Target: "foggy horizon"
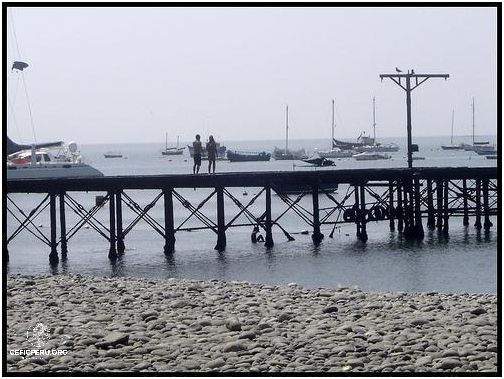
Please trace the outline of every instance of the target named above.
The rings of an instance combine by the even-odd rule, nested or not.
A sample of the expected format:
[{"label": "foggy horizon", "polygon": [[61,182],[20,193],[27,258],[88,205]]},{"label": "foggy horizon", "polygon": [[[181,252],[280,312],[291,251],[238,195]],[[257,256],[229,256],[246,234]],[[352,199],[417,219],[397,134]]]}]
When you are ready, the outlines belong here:
[{"label": "foggy horizon", "polygon": [[[472,135],[472,97],[475,101],[475,135],[497,135],[497,7],[422,7],[418,8],[332,7],[246,7],[193,8],[179,7],[80,7],[12,7],[8,8],[5,27],[7,60],[4,64],[9,102],[4,99],[4,109],[7,113],[7,135],[17,142],[28,143],[34,140],[22,77],[26,80],[37,142],[52,140],[75,141],[80,144],[164,142],[167,131],[169,141],[191,141],[198,132],[204,140],[211,134],[224,141],[285,140],[285,106],[289,105],[289,139],[331,139],[331,100],[335,100],[335,138],[354,139],[363,131],[373,135],[372,100],[376,96],[376,138],[406,137],[406,93],[389,79],[380,80],[379,75],[414,69],[416,73],[449,74],[449,79],[429,79],[412,93],[412,138],[423,136],[450,137],[452,110],[455,109],[454,136]],[[16,59],[30,64],[22,73],[10,70]]]}]

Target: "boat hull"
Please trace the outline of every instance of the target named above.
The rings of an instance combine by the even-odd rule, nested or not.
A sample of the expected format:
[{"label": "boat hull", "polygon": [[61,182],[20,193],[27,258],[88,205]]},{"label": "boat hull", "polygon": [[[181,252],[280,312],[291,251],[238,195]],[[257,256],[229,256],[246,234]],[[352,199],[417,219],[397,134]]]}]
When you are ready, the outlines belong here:
[{"label": "boat hull", "polygon": [[100,171],[84,163],[48,163],[44,164],[38,164],[8,165],[7,170],[7,180],[12,179],[38,179],[61,178],[101,177],[104,176]]},{"label": "boat hull", "polygon": [[[287,194],[287,195],[291,194],[312,193],[312,188],[310,185],[292,184],[280,184],[276,183],[273,187],[277,194]],[[335,192],[338,188],[338,184],[321,184],[319,192],[325,191],[326,192]]]},{"label": "boat hull", "polygon": [[318,151],[319,156],[325,158],[348,158],[353,157],[351,156],[355,154],[355,152],[351,151],[333,150],[329,150],[331,151]]},{"label": "boat hull", "polygon": [[227,151],[227,158],[228,158],[230,162],[236,162],[259,161],[269,161],[271,157],[271,154],[269,153],[264,152],[260,153],[242,153],[231,151]]},{"label": "boat hull", "polygon": [[170,150],[162,151],[162,155],[167,156],[178,155],[182,155],[184,150],[185,149],[179,149],[177,150],[173,149],[175,150]]},{"label": "boat hull", "polygon": [[464,150],[464,146],[462,145],[443,145],[441,146],[442,150]]}]

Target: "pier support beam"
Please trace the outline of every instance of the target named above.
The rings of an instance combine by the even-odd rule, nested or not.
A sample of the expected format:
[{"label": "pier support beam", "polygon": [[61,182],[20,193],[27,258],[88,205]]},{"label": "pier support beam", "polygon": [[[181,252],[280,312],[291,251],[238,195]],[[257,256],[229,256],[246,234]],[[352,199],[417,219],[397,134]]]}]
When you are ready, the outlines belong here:
[{"label": "pier support beam", "polygon": [[388,209],[389,217],[389,226],[391,232],[395,231],[394,212],[394,192],[393,181],[389,181],[389,205]]},{"label": "pier support beam", "polygon": [[223,187],[219,187],[216,189],[217,201],[217,243],[214,249],[220,252],[225,250],[226,244],[225,224],[224,201]]},{"label": "pier support beam", "polygon": [[482,228],[481,217],[481,181],[480,179],[476,179],[476,183],[475,204],[475,210],[476,220],[474,225],[476,229],[480,230]]},{"label": "pier support beam", "polygon": [[320,232],[319,204],[319,196],[318,185],[314,185],[312,188],[313,216],[313,230],[312,239],[315,244],[319,244],[325,236]]},{"label": "pier support beam", "polygon": [[173,203],[172,188],[163,190],[164,202],[164,210],[165,232],[165,237],[164,254],[169,255],[173,254],[175,250],[175,237],[174,224]]},{"label": "pier support beam", "polygon": [[56,219],[56,194],[52,193],[50,195],[50,243],[51,251],[49,256],[49,260],[51,264],[57,264],[59,261],[57,250],[57,243],[56,236],[57,232],[56,227],[57,224]]},{"label": "pier support beam", "polygon": [[124,253],[125,249],[123,230],[122,211],[122,192],[119,190],[116,194],[116,204],[117,238],[117,251],[120,256]]},{"label": "pier support beam", "polygon": [[489,205],[489,180],[484,178],[483,183],[483,199],[484,221],[484,229],[487,233],[492,225],[494,224],[490,221],[489,212],[490,214]]},{"label": "pier support beam", "polygon": [[272,222],[271,199],[271,187],[268,185],[265,190],[266,213],[266,217],[265,226],[266,232],[265,245],[268,249],[274,246],[274,243],[272,235]]},{"label": "pier support beam", "polygon": [[360,187],[360,212],[357,212],[358,216],[358,219],[360,219],[360,232],[359,239],[364,242],[368,241],[368,237],[366,229],[366,219],[367,211],[366,213],[365,191],[365,186],[363,183]]},{"label": "pier support beam", "polygon": [[66,224],[65,201],[65,193],[64,191],[59,193],[59,199],[60,222],[61,249],[61,253],[62,259],[66,259],[68,250],[67,244],[66,231]]},{"label": "pier support beam", "polygon": [[467,180],[465,179],[464,178],[462,183],[463,187],[463,224],[464,226],[468,226],[469,225],[468,208],[468,197],[467,184]]},{"label": "pier support beam", "polygon": [[415,235],[413,236],[418,239],[423,239],[424,235],[424,231],[422,222],[421,207],[420,183],[420,182],[417,176],[414,179],[414,216],[415,220],[414,231]]},{"label": "pier support beam", "polygon": [[403,215],[404,215],[402,199],[402,182],[398,180],[397,185],[397,200],[396,215],[398,222],[398,232],[402,233],[404,229],[404,224]]},{"label": "pier support beam", "polygon": [[444,206],[444,211],[443,220],[444,218],[443,233],[448,236],[449,226],[449,194],[448,196],[449,190],[449,179],[444,182],[443,192],[444,192],[443,196]]},{"label": "pier support beam", "polygon": [[435,229],[435,214],[433,200],[433,192],[432,181],[431,179],[427,179],[427,214],[428,212],[427,221],[427,227],[430,229]]},{"label": "pier support beam", "polygon": [[443,181],[441,180],[437,180],[436,183],[436,188],[437,216],[437,220],[436,225],[438,232],[442,231],[443,223],[443,217],[442,219],[443,213]]},{"label": "pier support beam", "polygon": [[117,258],[116,243],[116,231],[115,208],[115,199],[114,192],[111,191],[108,193],[109,197],[109,228],[110,234],[109,238],[110,246],[108,255],[109,259],[113,260]]}]

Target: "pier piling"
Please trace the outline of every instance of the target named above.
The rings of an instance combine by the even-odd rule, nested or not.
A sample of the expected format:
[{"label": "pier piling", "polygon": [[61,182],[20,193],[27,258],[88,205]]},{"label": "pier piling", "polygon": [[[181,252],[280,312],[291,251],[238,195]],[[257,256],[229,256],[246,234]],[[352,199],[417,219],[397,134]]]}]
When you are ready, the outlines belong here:
[{"label": "pier piling", "polygon": [[359,239],[364,242],[368,241],[368,237],[366,227],[366,214],[367,216],[365,197],[365,187],[363,183],[360,187],[360,213],[358,210],[358,217],[356,218],[360,219],[360,232]]},{"label": "pier piling", "polygon": [[109,238],[110,246],[108,255],[109,259],[114,260],[117,258],[116,243],[116,235],[115,202],[115,197],[113,191],[108,191],[109,201],[109,216],[110,220],[109,225]]},{"label": "pier piling", "polygon": [[418,177],[414,177],[414,202],[415,200],[414,209],[414,216],[415,220],[414,233],[416,234],[413,236],[417,239],[422,239],[424,236],[424,231],[422,221],[421,206],[420,183]]},{"label": "pier piling", "polygon": [[172,188],[163,190],[164,202],[164,209],[165,231],[165,237],[164,254],[169,255],[173,254],[175,250],[175,233],[174,226],[173,203]]},{"label": "pier piling", "polygon": [[226,246],[225,222],[224,203],[224,196],[222,187],[216,187],[217,203],[217,243],[214,249],[220,252],[225,250]]},{"label": "pier piling", "polygon": [[122,191],[118,191],[116,194],[116,204],[117,238],[117,253],[120,255],[124,254],[125,248],[123,231],[122,208]]},{"label": "pier piling", "polygon": [[437,180],[436,183],[436,191],[437,213],[437,220],[436,225],[438,232],[442,231],[443,225],[443,181],[441,180]]},{"label": "pier piling", "polygon": [[270,248],[274,246],[274,243],[272,235],[272,224],[271,201],[271,188],[268,184],[265,189],[265,205],[266,209],[265,213],[266,217],[265,224],[266,234],[265,243],[265,247]]},{"label": "pier piling", "polygon": [[56,223],[56,194],[52,193],[50,195],[50,245],[51,249],[50,253],[49,258],[51,264],[57,264],[59,260],[57,249],[57,241],[56,234],[57,236]]},{"label": "pier piling", "polygon": [[469,196],[467,188],[467,180],[463,178],[462,184],[463,208],[463,225],[468,227],[469,223],[469,218],[468,213],[469,215],[468,206],[468,196]]},{"label": "pier piling", "polygon": [[435,213],[433,199],[433,193],[432,180],[428,178],[427,183],[427,227],[430,229],[435,229]]},{"label": "pier piling", "polygon": [[476,179],[476,183],[475,204],[476,207],[475,212],[475,216],[476,220],[474,225],[476,229],[480,230],[482,228],[481,217],[481,181],[480,179]]},{"label": "pier piling", "polygon": [[312,239],[315,244],[319,244],[324,237],[320,230],[319,206],[319,196],[318,185],[314,185],[312,188],[313,215],[313,230]]},{"label": "pier piling", "polygon": [[404,229],[404,216],[402,194],[402,181],[398,181],[397,184],[397,199],[396,216],[398,221],[397,226],[398,224],[398,233],[402,233]]},{"label": "pier piling", "polygon": [[395,231],[394,210],[394,192],[393,181],[389,181],[389,205],[388,209],[389,219],[389,228],[391,232]]},{"label": "pier piling", "polygon": [[490,228],[494,225],[493,224],[490,220],[489,199],[489,183],[488,179],[484,179],[483,182],[483,200],[484,222],[484,229],[487,233],[488,232]]},{"label": "pier piling", "polygon": [[60,221],[61,250],[61,253],[62,259],[66,259],[68,250],[67,244],[66,227],[66,223],[65,200],[65,193],[64,191],[59,193],[59,199]]},{"label": "pier piling", "polygon": [[447,179],[444,183],[443,190],[444,191],[443,198],[444,203],[443,210],[443,219],[444,223],[443,228],[443,233],[448,236],[449,226],[449,182]]}]

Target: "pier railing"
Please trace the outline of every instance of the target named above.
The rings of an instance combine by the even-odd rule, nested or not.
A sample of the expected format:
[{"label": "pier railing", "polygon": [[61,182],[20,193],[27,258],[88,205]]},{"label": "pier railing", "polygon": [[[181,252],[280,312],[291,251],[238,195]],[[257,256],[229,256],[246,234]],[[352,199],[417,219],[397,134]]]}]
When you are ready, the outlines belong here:
[{"label": "pier railing", "polygon": [[[69,240],[85,226],[91,228],[108,242],[110,259],[124,253],[126,237],[141,220],[164,239],[164,254],[174,254],[176,242],[176,233],[187,230],[212,230],[217,238],[215,249],[222,251],[226,246],[226,234],[232,227],[250,227],[264,231],[266,248],[274,246],[272,228],[278,228],[289,241],[295,239],[282,224],[288,215],[295,214],[300,221],[312,229],[312,241],[317,244],[325,237],[320,230],[322,225],[332,225],[331,238],[337,224],[352,223],[356,225],[356,236],[364,242],[368,239],[366,224],[372,221],[388,221],[391,231],[396,230],[407,238],[420,240],[424,235],[423,219],[427,220],[426,226],[448,235],[450,217],[461,217],[464,225],[469,225],[469,219],[474,218],[474,228],[488,230],[493,226],[490,217],[498,214],[498,172],[496,168],[414,168],[326,170],[305,172],[250,172],[190,175],[120,176],[95,178],[8,180],[6,186],[8,222],[17,225],[8,237],[4,226],[4,252],[12,240],[24,232],[28,232],[50,248],[50,262],[58,262],[58,245],[62,256],[66,258]],[[32,210],[23,210],[12,194],[43,193],[43,198]],[[196,203],[191,203],[180,191],[186,188],[205,188],[211,190]],[[50,227],[48,236],[35,226],[35,219],[49,207]],[[154,190],[155,195],[147,205],[141,207],[133,197],[134,190]],[[73,195],[75,193],[95,193],[95,205],[87,210]],[[232,193],[232,187],[260,189],[244,202]],[[177,225],[174,218],[174,203],[186,208],[188,215]],[[286,208],[275,216],[272,211],[272,193],[277,195]],[[157,203],[163,203],[163,217],[154,217],[149,212]],[[107,205],[109,209],[108,222],[103,223],[95,215]],[[237,213],[226,220],[225,199],[235,207]],[[67,225],[66,214],[70,209],[79,219],[73,226]],[[123,210],[134,214],[129,225],[123,225]],[[216,202],[216,213],[205,213],[211,200]],[[197,219],[202,226],[190,226],[189,219]],[[303,205],[301,201],[305,197],[311,197],[310,206]],[[320,205],[323,197],[326,206]],[[338,195],[332,191],[338,187]]]}]

